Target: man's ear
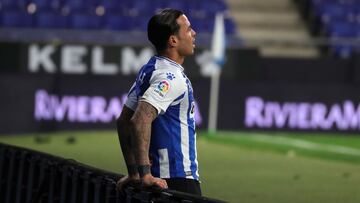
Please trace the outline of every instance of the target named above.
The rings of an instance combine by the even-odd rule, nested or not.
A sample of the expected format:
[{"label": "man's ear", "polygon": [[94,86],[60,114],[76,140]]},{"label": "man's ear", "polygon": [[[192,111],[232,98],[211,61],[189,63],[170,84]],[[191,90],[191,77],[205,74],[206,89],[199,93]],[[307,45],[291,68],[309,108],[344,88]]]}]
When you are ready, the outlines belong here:
[{"label": "man's ear", "polygon": [[178,42],[178,40],[176,36],[175,35],[171,35],[169,38],[168,42],[171,47],[173,47],[177,46]]}]

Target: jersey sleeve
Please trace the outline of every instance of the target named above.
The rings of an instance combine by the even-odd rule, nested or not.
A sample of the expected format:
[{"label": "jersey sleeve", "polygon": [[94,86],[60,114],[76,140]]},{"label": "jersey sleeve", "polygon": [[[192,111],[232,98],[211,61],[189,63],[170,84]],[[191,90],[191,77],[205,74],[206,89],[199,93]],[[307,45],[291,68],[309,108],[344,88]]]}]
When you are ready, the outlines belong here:
[{"label": "jersey sleeve", "polygon": [[143,96],[138,101],[144,101],[150,104],[157,109],[158,114],[164,114],[169,106],[175,101],[182,99],[186,90],[186,84],[181,76],[174,76],[169,78],[165,73],[161,73],[154,76],[150,81],[149,88],[145,92]]},{"label": "jersey sleeve", "polygon": [[136,91],[135,90],[136,82],[135,82],[130,89],[125,103],[124,105],[134,111],[136,110],[138,102],[137,99]]}]

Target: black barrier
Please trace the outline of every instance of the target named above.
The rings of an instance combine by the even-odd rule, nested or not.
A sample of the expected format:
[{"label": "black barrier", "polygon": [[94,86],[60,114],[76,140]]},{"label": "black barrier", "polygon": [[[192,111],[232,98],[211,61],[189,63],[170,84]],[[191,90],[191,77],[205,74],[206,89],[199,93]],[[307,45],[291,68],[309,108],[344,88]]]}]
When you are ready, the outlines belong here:
[{"label": "black barrier", "polygon": [[116,190],[116,182],[122,175],[117,174],[90,167],[72,160],[64,159],[47,154],[23,148],[6,145],[0,143],[0,202],[5,203],[16,203],[20,202],[35,203],[41,202],[82,203],[112,203],[125,202],[129,203],[134,202],[175,202],[221,203],[222,201],[170,190],[163,190],[155,188],[143,188],[137,185],[128,186],[122,194]]},{"label": "black barrier", "polygon": [[[120,113],[126,97],[126,93],[131,85],[132,79],[120,76],[67,76],[57,77],[46,75],[28,76],[7,76],[0,75],[0,90],[2,98],[0,100],[0,111],[4,116],[0,117],[0,134],[10,133],[51,132],[63,130],[116,129],[115,120]],[[218,120],[218,128],[222,130],[263,130],[349,132],[358,133],[360,129],[360,87],[355,85],[333,83],[315,84],[310,82],[305,84],[276,82],[266,83],[241,82],[230,80],[222,80],[220,86],[220,94]],[[195,93],[196,107],[196,122],[198,130],[207,127],[209,99],[209,80],[197,78],[192,81]],[[11,88],[13,83],[18,84]]]},{"label": "black barrier", "polygon": [[[40,132],[50,132],[62,130],[115,129],[115,120],[120,113],[128,91],[132,84],[138,70],[153,54],[150,47],[143,46],[107,45],[60,43],[0,43],[0,112],[4,115],[0,119],[0,134],[10,134]],[[358,96],[360,80],[360,55],[355,55],[349,60],[333,58],[300,59],[282,58],[261,58],[256,50],[240,49],[227,49],[227,59],[222,70],[218,119],[218,130],[273,130],[296,131],[327,131],[358,132],[360,128],[360,97]],[[184,64],[185,70],[192,82],[194,89],[197,129],[206,129],[208,120],[210,81],[207,77],[212,66],[209,50],[202,48],[196,50],[195,56],[187,58]],[[259,98],[258,102],[250,98]],[[233,120],[234,112],[238,116]]]},{"label": "black barrier", "polygon": [[[115,120],[119,116],[126,99],[127,93],[135,78],[120,76],[73,76],[35,75],[0,75],[0,113],[7,116],[0,117],[0,134],[13,133],[45,132],[61,130],[107,129],[116,129]],[[209,81],[204,79],[201,80],[197,79],[192,81],[196,96],[197,105],[195,110],[197,115],[196,121],[199,128],[206,126],[206,119],[201,119],[202,113],[206,117],[207,110],[208,92],[209,85]]]}]

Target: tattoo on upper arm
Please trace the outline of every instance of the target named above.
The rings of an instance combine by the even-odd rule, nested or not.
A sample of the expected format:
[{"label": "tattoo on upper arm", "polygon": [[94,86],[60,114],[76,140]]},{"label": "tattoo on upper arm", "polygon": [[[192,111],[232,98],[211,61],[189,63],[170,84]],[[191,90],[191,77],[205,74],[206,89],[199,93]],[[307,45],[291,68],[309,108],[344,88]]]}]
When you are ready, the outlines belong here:
[{"label": "tattoo on upper arm", "polygon": [[134,114],[134,119],[135,117],[137,121],[144,122],[149,122],[151,123],[157,116],[157,110],[151,104],[141,101],[143,102],[139,102],[137,109]]},{"label": "tattoo on upper arm", "polygon": [[118,121],[119,122],[123,122],[127,123],[130,122],[131,117],[133,116],[134,112],[133,110],[125,106],[124,106],[121,113],[119,118]]}]

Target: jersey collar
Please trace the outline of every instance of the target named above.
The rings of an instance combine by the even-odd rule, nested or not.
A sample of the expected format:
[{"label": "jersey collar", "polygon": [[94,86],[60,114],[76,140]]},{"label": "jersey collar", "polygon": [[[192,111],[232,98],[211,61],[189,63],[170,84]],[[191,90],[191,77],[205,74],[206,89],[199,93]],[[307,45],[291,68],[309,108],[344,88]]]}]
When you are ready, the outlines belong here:
[{"label": "jersey collar", "polygon": [[184,69],[181,65],[174,61],[164,56],[156,55],[155,57],[158,59],[165,60],[169,62],[171,64],[179,68],[183,71],[184,71]]}]

